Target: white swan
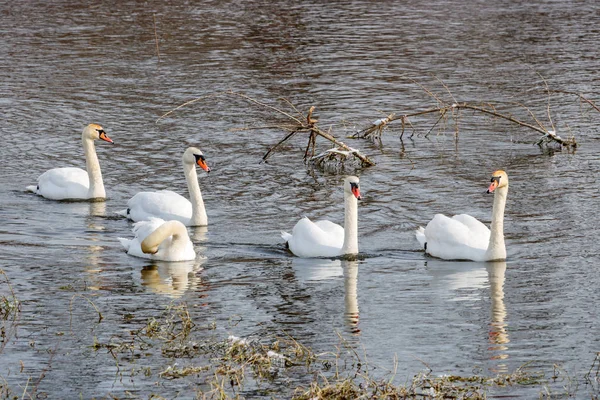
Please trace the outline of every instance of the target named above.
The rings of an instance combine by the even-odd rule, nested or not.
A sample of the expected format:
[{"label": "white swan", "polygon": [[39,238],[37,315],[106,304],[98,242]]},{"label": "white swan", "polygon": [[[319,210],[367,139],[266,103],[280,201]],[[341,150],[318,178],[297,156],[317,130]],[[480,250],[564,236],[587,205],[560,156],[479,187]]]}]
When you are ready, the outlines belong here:
[{"label": "white swan", "polygon": [[188,235],[187,229],[183,223],[175,220],[165,221],[159,218],[151,218],[147,221],[141,221],[134,224],[133,231],[135,235],[134,239],[118,238],[128,254],[133,256],[155,260],[170,261],[181,261],[194,260],[196,256],[192,243]]},{"label": "white swan", "polygon": [[419,227],[416,232],[417,239],[424,248],[426,253],[439,258],[451,260],[494,261],[506,259],[506,250],[504,240],[503,227],[504,213],[509,183],[507,174],[502,169],[493,173],[487,193],[494,193],[494,198],[491,227],[491,231],[482,223],[468,214],[455,215],[451,219],[439,213],[429,222],[425,229]]},{"label": "white swan", "polygon": [[108,142],[113,143],[101,126],[96,124],[90,124],[83,129],[82,135],[82,139],[86,162],[86,170],[72,167],[62,168],[55,168],[47,171],[38,178],[38,184],[26,187],[27,190],[52,200],[71,200],[94,199],[105,199],[106,195],[103,183],[101,171],[94,144],[94,141],[100,139]]},{"label": "white swan", "polygon": [[294,227],[292,233],[282,232],[281,236],[285,240],[291,252],[296,256],[305,258],[316,257],[335,257],[343,255],[358,253],[357,218],[357,199],[360,200],[359,179],[353,176],[344,179],[344,196],[345,208],[344,229],[339,225],[327,220],[318,221],[314,223],[306,217],[302,218]]},{"label": "white swan", "polygon": [[147,220],[152,217],[161,218],[165,220],[177,220],[188,226],[205,226],[208,224],[207,215],[198,182],[197,172],[195,166],[197,165],[207,172],[211,172],[206,162],[203,154],[198,148],[190,147],[185,150],[182,158],[184,170],[191,201],[173,191],[167,190],[148,192],[139,192],[130,199],[127,204],[128,208],[117,213],[126,217],[134,221],[140,221]]}]

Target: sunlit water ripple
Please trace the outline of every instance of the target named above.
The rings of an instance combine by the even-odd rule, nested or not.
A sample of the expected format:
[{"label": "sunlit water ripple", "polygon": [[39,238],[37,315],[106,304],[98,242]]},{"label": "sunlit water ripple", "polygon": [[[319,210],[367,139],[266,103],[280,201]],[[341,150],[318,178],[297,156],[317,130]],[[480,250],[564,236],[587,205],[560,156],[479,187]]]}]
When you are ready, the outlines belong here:
[{"label": "sunlit water ripple", "polygon": [[[280,116],[230,96],[211,97],[185,107],[156,123],[158,117],[185,101],[229,90],[239,91],[273,106],[283,97],[304,112],[314,104],[320,125],[342,138],[389,112],[410,113],[437,105],[416,83],[423,84],[448,100],[445,84],[458,101],[525,103],[546,122],[546,87],[592,95],[599,92],[597,37],[600,15],[594,2],[533,4],[474,2],[464,14],[462,2],[429,2],[427,7],[388,1],[321,4],[317,2],[205,2],[196,6],[154,2],[105,2],[89,6],[68,0],[58,2],[14,2],[0,6],[3,108],[0,187],[0,262],[22,306],[17,336],[1,350],[0,377],[15,387],[46,371],[38,390],[58,399],[82,392],[84,397],[133,392],[145,397],[156,390],[151,379],[115,380],[115,363],[110,355],[90,349],[95,339],[106,342],[158,316],[170,302],[187,302],[193,319],[200,326],[216,321],[215,337],[260,335],[285,332],[316,351],[331,351],[339,341],[338,332],[381,371],[392,370],[397,356],[399,383],[428,366],[436,373],[507,372],[529,362],[550,374],[555,363],[581,382],[599,349],[598,186],[600,145],[596,131],[600,115],[567,95],[552,96],[550,103],[560,135],[574,134],[580,145],[576,153],[544,151],[532,145],[538,136],[524,129],[463,112],[456,141],[453,123],[424,137],[436,118],[414,119],[417,135],[401,144],[399,124],[388,128],[382,144],[344,139],[374,159],[378,166],[358,171],[364,198],[359,207],[360,249],[366,256],[358,262],[294,259],[285,250],[279,235],[304,215],[342,222],[340,176],[307,171],[302,163],[305,138],[294,139],[266,163],[258,163],[266,150],[286,133],[272,128],[234,132],[239,128],[274,125]],[[188,145],[201,146],[213,171],[198,175],[210,222],[209,230],[190,230],[200,257],[194,262],[175,266],[132,258],[123,252],[117,238],[131,236],[131,224],[115,215],[133,194],[148,187],[187,193],[180,158]],[[489,173],[500,167],[509,172],[511,182],[505,225],[509,260],[491,264],[447,262],[424,257],[412,232],[436,213],[467,213],[489,223],[492,197],[484,195]],[[48,167],[84,165],[80,139],[81,128],[91,121],[102,124],[116,144],[96,144],[109,199],[103,204],[51,202],[23,192]],[[166,394],[194,387],[191,381],[177,380],[165,385]],[[146,361],[157,374],[165,364],[159,354]],[[160,39],[160,62],[156,56],[153,14]],[[87,300],[73,294],[85,294],[104,315],[102,323]],[[7,295],[7,284],[1,283],[0,294]]]}]

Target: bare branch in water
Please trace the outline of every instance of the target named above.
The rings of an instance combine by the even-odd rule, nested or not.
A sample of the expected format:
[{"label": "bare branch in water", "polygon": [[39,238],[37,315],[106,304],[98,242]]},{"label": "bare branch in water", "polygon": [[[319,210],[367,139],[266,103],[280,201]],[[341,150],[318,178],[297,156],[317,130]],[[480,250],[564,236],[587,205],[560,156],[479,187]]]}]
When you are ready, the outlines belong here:
[{"label": "bare branch in water", "polygon": [[592,107],[597,111],[600,112],[600,107],[596,105],[593,101],[585,97],[581,94],[575,92],[569,91],[555,90],[550,91],[553,93],[559,93],[573,95],[577,96],[582,101],[589,104]]},{"label": "bare branch in water", "polygon": [[[290,120],[288,124],[275,124],[276,127],[281,128],[288,131],[285,137],[270,148],[262,158],[262,161],[266,161],[279,146],[299,133],[308,133],[308,140],[304,156],[305,162],[315,155],[316,147],[316,138],[319,136],[329,141],[343,151],[347,152],[361,161],[361,165],[365,167],[375,165],[375,163],[358,151],[348,146],[335,138],[332,134],[321,130],[317,124],[318,120],[312,117],[316,106],[312,106],[304,117],[291,102],[285,99],[282,100],[299,115],[295,116],[274,106],[270,105],[246,95],[232,90],[212,94],[196,98],[182,104],[162,115],[156,120],[157,123],[174,112],[184,107],[199,101],[220,96],[234,96],[242,99],[250,103],[272,111],[285,117]],[[259,129],[257,128],[241,128],[241,130]]]},{"label": "bare branch in water", "polygon": [[[435,123],[429,130],[425,136],[429,134],[449,112],[457,120],[456,112],[465,109],[503,119],[523,127],[533,130],[542,134],[542,138],[535,143],[539,145],[548,142],[555,142],[565,147],[573,149],[577,147],[577,142],[573,136],[565,139],[556,134],[553,122],[550,113],[550,105],[549,100],[546,108],[548,120],[553,129],[547,129],[544,125],[527,106],[517,103],[520,107],[526,109],[535,124],[521,120],[509,114],[505,114],[498,111],[496,107],[491,103],[487,103],[483,106],[464,102],[462,103],[454,102],[451,104],[444,101],[430,90],[417,82],[417,84],[440,105],[436,108],[432,108],[417,112],[407,114],[399,115],[390,114],[391,118],[386,118],[385,125],[397,120],[402,121],[402,133],[400,139],[404,133],[405,126],[410,118],[438,112],[440,116]],[[377,124],[378,121],[367,128],[354,134],[353,137],[371,138],[371,139],[380,137],[382,130]],[[598,109],[594,103],[580,95],[577,95],[584,101],[585,101],[593,107]],[[447,86],[442,83],[454,101],[454,97],[450,92]],[[551,93],[550,89],[546,86],[547,93]],[[456,134],[458,134],[458,125],[456,125]]]}]

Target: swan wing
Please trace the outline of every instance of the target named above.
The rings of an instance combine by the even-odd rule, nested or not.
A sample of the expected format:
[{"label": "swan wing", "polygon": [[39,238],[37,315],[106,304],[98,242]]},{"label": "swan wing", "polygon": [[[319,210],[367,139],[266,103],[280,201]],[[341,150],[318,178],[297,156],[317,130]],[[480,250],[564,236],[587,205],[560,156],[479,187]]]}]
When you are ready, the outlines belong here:
[{"label": "swan wing", "polygon": [[182,196],[170,190],[162,190],[164,191],[144,192],[139,192],[129,200],[127,204],[128,208],[127,216],[134,221],[143,221],[155,217],[167,220],[177,220],[187,225],[192,217],[192,206],[189,200]]},{"label": "swan wing", "polygon": [[[463,214],[457,218],[450,218],[442,214],[438,214],[428,223],[424,233],[427,245],[427,252],[433,256],[445,259],[462,259],[479,260],[486,251],[489,241],[489,229],[472,217]],[[487,232],[482,229],[485,228]]]},{"label": "swan wing", "polygon": [[325,232],[334,236],[334,237],[341,238],[343,243],[344,233],[344,228],[338,224],[332,222],[328,220],[320,220],[315,222],[315,225]]},{"label": "swan wing", "polygon": [[164,221],[157,218],[150,219],[152,220],[136,222],[133,226],[134,239],[118,238],[118,239],[128,254],[134,256],[148,259],[152,259],[152,254],[143,253],[141,249],[141,242],[151,233],[161,225]]},{"label": "swan wing", "polygon": [[149,235],[153,232],[165,222],[162,218],[150,217],[148,220],[136,222],[133,226],[133,232],[135,236],[135,239],[138,239],[140,243]]},{"label": "swan wing", "polygon": [[121,238],[119,237],[118,239],[128,254],[133,256],[150,259],[152,255],[143,253],[141,250],[141,242],[160,225],[162,224],[162,220],[158,219],[155,219],[151,221],[141,221],[134,224],[132,230],[134,234],[134,239]]},{"label": "swan wing", "polygon": [[304,217],[294,226],[291,237],[288,241],[289,248],[296,256],[308,258],[309,257],[332,257],[339,256],[343,245],[344,235],[344,230],[338,225],[339,229],[335,228],[331,222],[327,221],[321,221],[317,224]]},{"label": "swan wing", "polygon": [[470,238],[473,246],[478,247],[487,247],[489,243],[490,229],[484,224],[475,218],[467,214],[460,214],[452,217],[452,219],[456,220],[468,227],[471,233]]},{"label": "swan wing", "polygon": [[54,200],[75,199],[88,199],[89,177],[87,172],[79,168],[69,167],[67,168],[54,168],[43,173],[38,179],[38,184],[36,193],[46,198]]}]

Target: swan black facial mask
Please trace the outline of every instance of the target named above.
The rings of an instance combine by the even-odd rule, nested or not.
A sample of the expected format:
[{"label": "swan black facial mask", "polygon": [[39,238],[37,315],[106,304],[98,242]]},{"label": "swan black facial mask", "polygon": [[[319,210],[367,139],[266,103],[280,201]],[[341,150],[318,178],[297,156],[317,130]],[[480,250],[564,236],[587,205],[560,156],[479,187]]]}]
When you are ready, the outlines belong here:
[{"label": "swan black facial mask", "polygon": [[495,176],[491,178],[491,183],[488,188],[487,193],[493,193],[495,189],[499,186],[500,182],[500,176]]},{"label": "swan black facial mask", "polygon": [[354,196],[359,200],[361,200],[361,197],[358,183],[352,182],[350,182],[351,190]]},{"label": "swan black facial mask", "polygon": [[194,156],[196,160],[196,164],[201,167],[201,168],[207,172],[211,172],[209,171],[211,170],[206,163],[205,157],[201,154],[194,154]]}]

